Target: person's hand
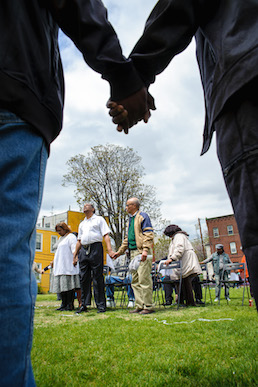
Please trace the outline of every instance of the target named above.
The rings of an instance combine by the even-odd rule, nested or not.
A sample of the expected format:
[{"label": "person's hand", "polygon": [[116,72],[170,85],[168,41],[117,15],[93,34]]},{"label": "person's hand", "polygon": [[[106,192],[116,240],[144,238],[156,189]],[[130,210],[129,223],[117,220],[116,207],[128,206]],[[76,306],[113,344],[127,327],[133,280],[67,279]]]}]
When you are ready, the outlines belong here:
[{"label": "person's hand", "polygon": [[168,266],[172,261],[172,259],[168,259],[165,261],[165,265]]},{"label": "person's hand", "polygon": [[111,258],[113,259],[115,254],[116,253],[112,250],[111,249],[108,253]]},{"label": "person's hand", "polygon": [[119,257],[121,255],[117,252],[114,252],[112,258],[115,259]]},{"label": "person's hand", "polygon": [[107,102],[107,106],[110,110],[109,111],[110,116],[113,117],[112,120],[117,126],[117,130],[120,132],[124,131],[125,134],[128,134],[128,129],[143,119],[146,124],[151,116],[150,109],[154,110],[156,109],[153,97],[148,93],[146,88],[142,88],[141,90],[130,96],[120,101],[115,102],[110,100]]},{"label": "person's hand", "polygon": [[142,261],[144,262],[147,258],[147,253],[148,255],[147,251],[144,250],[142,253],[141,260]]},{"label": "person's hand", "polygon": [[78,257],[76,254],[73,258],[73,265],[76,266],[78,261]]}]

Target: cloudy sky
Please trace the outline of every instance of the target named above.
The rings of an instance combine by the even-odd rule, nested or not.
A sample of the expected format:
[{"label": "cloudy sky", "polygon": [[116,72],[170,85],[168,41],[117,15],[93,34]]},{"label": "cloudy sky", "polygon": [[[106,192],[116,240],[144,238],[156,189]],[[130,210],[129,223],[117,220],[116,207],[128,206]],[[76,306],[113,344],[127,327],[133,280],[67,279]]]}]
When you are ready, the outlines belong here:
[{"label": "cloudy sky", "polygon": [[[85,64],[81,55],[68,38],[60,33],[60,45],[65,74],[66,94],[64,125],[62,132],[52,145],[50,158],[48,162],[43,200],[40,216],[67,211],[69,207],[73,210],[79,210],[74,195],[74,187],[65,187],[61,185],[63,176],[67,171],[66,161],[71,157],[78,154],[87,154],[92,146],[110,144],[132,147],[142,158],[142,164],[145,169],[144,183],[154,185],[157,189],[157,199],[162,202],[161,211],[163,218],[181,226],[194,238],[196,234],[195,226],[201,217],[204,228],[206,218],[231,214],[233,211],[224,184],[216,154],[215,137],[208,153],[200,157],[204,119],[204,103],[199,73],[195,57],[195,42],[194,39],[186,50],[175,58],[164,72],[156,78],[155,84],[151,86],[150,91],[155,98],[157,110],[153,114],[148,124],[141,123],[131,129],[128,135],[117,132],[109,117],[105,104],[109,96],[109,84]],[[146,19],[157,0],[140,1],[136,0],[103,0],[108,10],[109,19],[117,32],[125,56],[127,56],[142,33]]]}]

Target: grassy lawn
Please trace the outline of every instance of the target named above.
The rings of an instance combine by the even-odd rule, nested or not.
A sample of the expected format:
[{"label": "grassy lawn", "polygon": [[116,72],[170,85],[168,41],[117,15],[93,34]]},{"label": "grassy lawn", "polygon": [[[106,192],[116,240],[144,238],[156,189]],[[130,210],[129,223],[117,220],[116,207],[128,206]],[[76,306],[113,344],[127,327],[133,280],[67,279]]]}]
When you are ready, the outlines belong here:
[{"label": "grassy lawn", "polygon": [[[241,303],[242,289],[231,289],[229,306],[223,298],[220,305],[208,304],[204,307],[175,309],[175,307],[157,308],[156,313],[144,316],[129,314],[127,309],[109,309],[105,314],[97,314],[96,309],[90,309],[88,313],[76,315],[72,312],[59,312],[55,310],[60,304],[55,295],[38,295],[35,313],[34,336],[32,359],[36,382],[39,387],[48,386],[177,386],[258,386],[257,356],[258,352],[257,330],[258,326],[256,307],[249,307],[247,298],[242,308]],[[214,289],[212,295],[214,300]]]}]

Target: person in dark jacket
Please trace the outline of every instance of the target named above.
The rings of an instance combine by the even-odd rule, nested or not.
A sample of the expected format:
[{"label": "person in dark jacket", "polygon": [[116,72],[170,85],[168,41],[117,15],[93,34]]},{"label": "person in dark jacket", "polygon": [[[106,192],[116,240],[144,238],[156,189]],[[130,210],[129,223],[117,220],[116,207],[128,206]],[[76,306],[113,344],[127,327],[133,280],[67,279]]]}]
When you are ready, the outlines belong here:
[{"label": "person in dark jacket", "polygon": [[[159,0],[146,22],[144,33],[135,46],[130,56],[140,76],[147,88],[155,81],[155,77],[165,69],[174,56],[183,51],[189,45],[194,35],[196,40],[196,51],[204,93],[206,114],[203,141],[202,155],[209,149],[213,134],[216,130],[217,152],[225,182],[237,222],[242,244],[246,257],[255,299],[258,308],[258,193],[258,100],[257,96],[258,84],[258,17],[258,0],[252,0],[215,0],[211,2],[206,0]],[[118,109],[116,103],[109,103],[110,113],[113,118],[113,122],[118,124],[118,130],[128,132],[130,119],[124,120],[125,113],[122,109],[123,100],[120,100]],[[139,120],[144,117],[137,116]]]},{"label": "person in dark jacket", "polygon": [[[46,163],[51,142],[56,138],[62,127],[64,96],[64,86],[63,73],[58,44],[58,31],[60,27],[82,53],[87,64],[102,75],[110,84],[112,99],[117,100],[133,94],[136,101],[135,107],[139,114],[145,114],[147,110],[147,94],[143,82],[135,70],[132,60],[124,58],[117,36],[107,19],[106,9],[100,0],[9,0],[0,2],[0,137],[1,150],[0,169],[1,179],[0,202],[1,251],[0,264],[0,325],[1,329],[0,352],[0,364],[1,386],[35,386],[30,357],[32,335],[34,303],[36,296],[36,284],[31,272],[35,248],[35,228],[41,201]],[[17,206],[20,213],[17,217]]]}]

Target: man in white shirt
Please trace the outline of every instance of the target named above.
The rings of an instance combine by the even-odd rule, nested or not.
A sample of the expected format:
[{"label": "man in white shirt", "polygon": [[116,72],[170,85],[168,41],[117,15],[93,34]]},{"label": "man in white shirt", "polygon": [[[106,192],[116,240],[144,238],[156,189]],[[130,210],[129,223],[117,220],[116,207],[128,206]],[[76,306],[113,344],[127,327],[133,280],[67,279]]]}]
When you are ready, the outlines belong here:
[{"label": "man in white shirt", "polygon": [[79,260],[80,277],[80,281],[82,293],[82,305],[77,313],[87,312],[86,301],[87,294],[91,287],[91,272],[93,276],[94,294],[96,305],[98,309],[98,312],[106,312],[106,304],[103,271],[103,250],[102,241],[104,237],[109,255],[113,255],[109,236],[110,230],[106,222],[103,217],[95,215],[95,207],[90,203],[86,203],[84,206],[85,219],[80,223],[78,233],[78,239],[74,254],[74,265],[76,265]]}]

